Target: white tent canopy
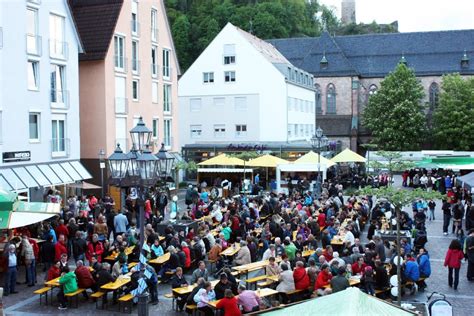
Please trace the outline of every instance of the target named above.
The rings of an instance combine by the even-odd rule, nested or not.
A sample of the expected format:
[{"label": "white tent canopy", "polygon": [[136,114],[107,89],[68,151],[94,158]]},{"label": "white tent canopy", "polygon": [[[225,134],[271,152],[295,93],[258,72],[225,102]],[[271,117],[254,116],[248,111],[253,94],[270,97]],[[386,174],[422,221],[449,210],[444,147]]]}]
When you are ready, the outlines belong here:
[{"label": "white tent canopy", "polygon": [[318,172],[318,169],[322,174],[322,182],[326,178],[328,165],[321,163],[319,169],[317,163],[290,163],[284,164],[277,165],[276,172],[276,181],[277,187],[276,189],[278,193],[283,192],[281,185],[282,184],[281,177],[281,172]]}]

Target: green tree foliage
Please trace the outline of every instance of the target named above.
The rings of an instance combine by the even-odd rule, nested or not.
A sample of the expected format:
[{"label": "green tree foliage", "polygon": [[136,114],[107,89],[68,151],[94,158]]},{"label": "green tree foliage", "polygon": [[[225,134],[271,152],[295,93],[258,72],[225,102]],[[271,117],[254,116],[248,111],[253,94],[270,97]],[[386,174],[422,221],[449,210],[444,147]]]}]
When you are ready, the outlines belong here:
[{"label": "green tree foliage", "polygon": [[423,136],[426,130],[426,123],[424,111],[424,105],[421,101],[424,95],[423,88],[415,76],[414,72],[404,64],[400,63],[396,68],[394,72],[390,73],[381,83],[381,86],[377,93],[371,96],[362,116],[363,124],[372,131],[373,143],[377,144],[379,149],[393,151],[418,150],[423,140]]},{"label": "green tree foliage", "polygon": [[473,131],[474,127],[474,78],[464,79],[458,74],[453,74],[444,76],[442,82],[442,89],[439,103],[434,113],[434,137],[438,149],[463,150],[474,150],[474,135]]}]

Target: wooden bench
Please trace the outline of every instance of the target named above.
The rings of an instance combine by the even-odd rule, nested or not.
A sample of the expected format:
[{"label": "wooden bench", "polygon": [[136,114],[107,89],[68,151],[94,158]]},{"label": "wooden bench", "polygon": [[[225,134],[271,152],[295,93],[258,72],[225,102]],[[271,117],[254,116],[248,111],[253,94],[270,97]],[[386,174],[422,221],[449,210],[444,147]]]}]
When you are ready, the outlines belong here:
[{"label": "wooden bench", "polygon": [[[172,299],[172,309],[175,310],[175,302],[176,298],[174,294],[172,293],[167,293],[163,295],[165,298]],[[176,308],[177,310],[177,305]]]},{"label": "wooden bench", "polygon": [[266,279],[269,277],[266,275],[262,275],[260,276],[255,277],[248,279],[247,279],[244,281],[248,284],[246,285],[250,285],[259,281],[261,281]]},{"label": "wooden bench", "polygon": [[122,304],[123,306],[123,312],[125,312],[127,307],[129,308],[129,312],[131,315],[132,311],[132,301],[134,297],[132,294],[127,294],[122,296],[118,299],[119,307],[119,311],[122,311]]},{"label": "wooden bench", "polygon": [[[103,297],[103,296],[107,294],[106,292],[96,291],[98,292],[94,292],[91,296],[95,301],[96,305],[96,309],[100,308],[99,307],[99,301],[100,301],[99,299]],[[104,308],[104,304],[102,304],[102,309]]]},{"label": "wooden bench", "polygon": [[[75,298],[76,303],[75,308],[78,308],[79,294],[83,293],[86,289],[80,288],[74,292],[65,294],[65,297],[69,299]],[[72,307],[72,304],[71,305]]]},{"label": "wooden bench", "polygon": [[268,280],[261,282],[257,282],[257,288],[263,288],[271,286],[271,285],[276,282],[270,279],[266,279]]},{"label": "wooden bench", "polygon": [[44,287],[40,289],[34,291],[34,294],[39,294],[40,296],[40,306],[42,303],[42,297],[45,296],[45,305],[48,305],[48,292],[53,288],[49,287]]},{"label": "wooden bench", "polygon": [[387,292],[390,291],[390,287],[386,287],[388,288],[380,289],[376,289],[375,291],[375,295],[377,296],[379,295]]},{"label": "wooden bench", "polygon": [[194,305],[189,305],[187,304],[185,309],[187,313],[192,315],[196,314],[197,310],[198,312],[197,305],[193,304]]}]

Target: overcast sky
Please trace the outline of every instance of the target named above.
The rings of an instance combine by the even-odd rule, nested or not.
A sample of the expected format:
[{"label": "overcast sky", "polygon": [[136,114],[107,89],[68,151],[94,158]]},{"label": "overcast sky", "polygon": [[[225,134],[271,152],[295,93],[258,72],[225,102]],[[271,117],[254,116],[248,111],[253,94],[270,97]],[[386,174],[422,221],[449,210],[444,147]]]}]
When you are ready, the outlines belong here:
[{"label": "overcast sky", "polygon": [[[369,23],[375,20],[379,23],[390,23],[398,19],[400,32],[432,31],[443,30],[468,29],[474,29],[474,0],[374,0],[356,0],[356,16],[357,22]],[[340,18],[340,6],[341,0],[318,0],[324,4],[334,6],[337,14]]]}]

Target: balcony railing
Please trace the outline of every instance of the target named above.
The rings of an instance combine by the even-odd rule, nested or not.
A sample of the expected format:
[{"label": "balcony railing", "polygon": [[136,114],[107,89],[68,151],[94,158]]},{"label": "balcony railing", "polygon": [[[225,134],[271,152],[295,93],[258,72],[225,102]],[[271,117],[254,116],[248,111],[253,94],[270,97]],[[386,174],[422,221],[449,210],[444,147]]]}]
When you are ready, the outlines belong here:
[{"label": "balcony railing", "polygon": [[151,67],[151,73],[153,77],[158,77],[159,71],[159,65],[157,64],[153,64],[152,62]]},{"label": "balcony railing", "polygon": [[151,27],[151,40],[154,42],[158,42],[158,28],[155,28]]},{"label": "balcony railing", "polygon": [[167,80],[171,80],[172,73],[172,69],[171,67],[167,67],[163,66],[162,68],[163,72],[162,70],[163,79]]},{"label": "balcony railing", "polygon": [[70,154],[70,139],[68,138],[53,138],[50,143],[51,145],[51,155],[53,158],[64,157],[68,157]]},{"label": "balcony railing", "polygon": [[137,21],[131,20],[131,34],[136,37],[140,36],[140,23]]},{"label": "balcony railing", "polygon": [[67,90],[52,89],[51,91],[50,89],[50,99],[51,107],[56,108],[65,109],[69,109],[69,91]]},{"label": "balcony railing", "polygon": [[121,149],[125,152],[128,152],[130,148],[128,144],[129,144],[129,142],[128,138],[117,138],[116,137],[114,146],[117,146],[115,145],[120,144]]},{"label": "balcony railing", "polygon": [[114,58],[115,71],[127,72],[127,58],[126,58],[122,56],[115,55]]},{"label": "balcony railing", "polygon": [[42,55],[42,40],[41,36],[36,35],[32,34],[26,34],[26,41],[27,53],[31,55],[40,56]]},{"label": "balcony railing", "polygon": [[49,39],[49,47],[50,57],[53,58],[67,60],[68,58],[68,44],[67,42],[53,39]]},{"label": "balcony railing", "polygon": [[128,99],[123,97],[115,97],[115,113],[118,114],[128,114]]},{"label": "balcony railing", "polygon": [[131,62],[132,60],[132,72],[135,74],[139,74],[140,72],[140,60],[136,59],[132,59]]}]

